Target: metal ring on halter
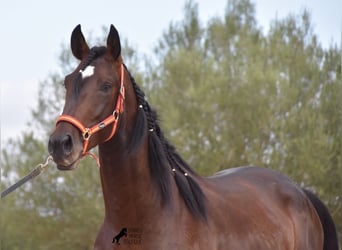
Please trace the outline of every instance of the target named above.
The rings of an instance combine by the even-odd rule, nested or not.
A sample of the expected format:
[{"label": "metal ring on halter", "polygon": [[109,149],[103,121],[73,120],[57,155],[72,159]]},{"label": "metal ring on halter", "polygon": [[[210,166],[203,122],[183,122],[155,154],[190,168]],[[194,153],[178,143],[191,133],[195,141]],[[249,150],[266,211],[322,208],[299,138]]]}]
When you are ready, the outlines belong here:
[{"label": "metal ring on halter", "polygon": [[117,120],[118,120],[119,116],[119,114],[117,110],[114,110],[113,115],[114,119]]},{"label": "metal ring on halter", "polygon": [[84,140],[89,140],[90,136],[91,136],[90,129],[89,128],[85,128],[84,132],[82,134]]}]

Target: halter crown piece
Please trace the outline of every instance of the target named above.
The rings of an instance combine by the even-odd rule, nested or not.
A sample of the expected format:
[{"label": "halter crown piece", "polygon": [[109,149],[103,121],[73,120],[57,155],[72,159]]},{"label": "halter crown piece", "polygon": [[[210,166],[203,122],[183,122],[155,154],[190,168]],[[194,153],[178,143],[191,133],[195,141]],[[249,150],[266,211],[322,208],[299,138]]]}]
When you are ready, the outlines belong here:
[{"label": "halter crown piece", "polygon": [[69,115],[60,115],[57,120],[56,126],[61,122],[67,122],[71,124],[80,130],[83,138],[83,147],[82,156],[89,155],[96,159],[99,167],[98,158],[94,154],[87,152],[90,137],[101,130],[110,125],[113,124],[112,130],[106,141],[110,140],[113,137],[117,130],[119,117],[124,111],[124,101],[125,97],[124,80],[124,67],[122,63],[121,68],[121,74],[120,91],[117,100],[115,108],[112,114],[97,124],[89,128],[84,126],[79,120]]}]

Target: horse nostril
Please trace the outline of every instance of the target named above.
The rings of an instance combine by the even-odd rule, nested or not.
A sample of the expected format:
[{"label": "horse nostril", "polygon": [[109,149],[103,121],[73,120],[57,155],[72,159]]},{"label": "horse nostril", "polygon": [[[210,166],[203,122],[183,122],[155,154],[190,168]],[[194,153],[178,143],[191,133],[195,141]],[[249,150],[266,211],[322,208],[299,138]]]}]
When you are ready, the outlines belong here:
[{"label": "horse nostril", "polygon": [[65,135],[61,141],[61,145],[64,153],[66,155],[72,154],[71,153],[73,149],[73,141],[71,135],[66,135],[66,137]]}]

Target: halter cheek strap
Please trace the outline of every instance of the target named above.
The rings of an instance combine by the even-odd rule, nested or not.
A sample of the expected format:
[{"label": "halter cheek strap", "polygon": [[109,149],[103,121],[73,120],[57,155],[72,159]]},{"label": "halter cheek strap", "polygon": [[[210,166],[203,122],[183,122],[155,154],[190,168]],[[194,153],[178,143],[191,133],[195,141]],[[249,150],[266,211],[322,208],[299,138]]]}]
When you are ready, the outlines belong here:
[{"label": "halter cheek strap", "polygon": [[66,122],[71,124],[80,130],[83,138],[83,149],[82,156],[86,155],[88,154],[94,158],[98,161],[97,157],[91,153],[87,152],[88,148],[89,140],[92,135],[112,124],[112,130],[110,134],[105,141],[110,140],[115,134],[117,130],[119,117],[124,111],[124,101],[125,97],[124,80],[124,67],[122,63],[121,68],[121,76],[120,91],[117,100],[115,108],[112,114],[102,121],[95,125],[89,128],[84,126],[79,120],[72,116],[68,115],[62,115],[57,118],[56,126],[61,122]]}]

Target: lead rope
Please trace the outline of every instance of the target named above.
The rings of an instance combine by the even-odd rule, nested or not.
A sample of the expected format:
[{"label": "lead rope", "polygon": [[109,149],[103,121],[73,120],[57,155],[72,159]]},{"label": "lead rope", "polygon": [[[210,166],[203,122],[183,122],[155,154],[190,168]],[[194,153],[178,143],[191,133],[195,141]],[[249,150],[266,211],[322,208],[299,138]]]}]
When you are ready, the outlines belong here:
[{"label": "lead rope", "polygon": [[30,173],[12,185],[2,192],[1,193],[1,199],[3,198],[21,186],[30,180],[36,177],[46,170],[50,162],[54,160],[53,159],[51,155],[49,155],[44,163],[41,163],[36,166]]},{"label": "lead rope", "polygon": [[[3,191],[1,193],[1,199],[5,197],[9,194],[17,189],[27,182],[34,178],[38,176],[46,170],[49,165],[49,163],[53,161],[53,157],[50,155],[49,155],[46,160],[45,162],[39,164],[27,175]],[[88,152],[84,155],[88,155],[93,158],[96,162],[98,168],[100,168],[100,164],[99,159],[94,153]]]}]

